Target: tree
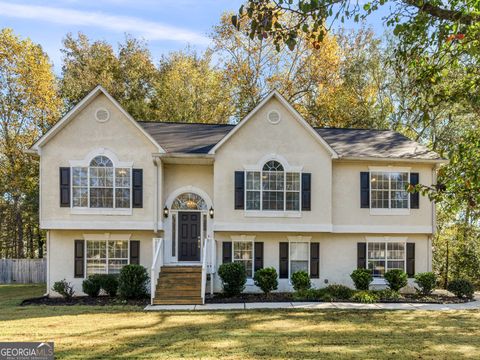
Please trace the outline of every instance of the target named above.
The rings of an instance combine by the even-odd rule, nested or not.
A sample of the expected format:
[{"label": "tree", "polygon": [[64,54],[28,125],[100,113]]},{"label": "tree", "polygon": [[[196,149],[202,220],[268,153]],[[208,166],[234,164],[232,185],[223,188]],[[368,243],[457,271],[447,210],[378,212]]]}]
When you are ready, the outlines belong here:
[{"label": "tree", "polygon": [[155,118],[164,121],[215,123],[227,123],[232,115],[233,111],[230,97],[231,85],[226,79],[222,70],[212,67],[212,54],[210,50],[200,55],[187,49],[187,51],[180,51],[171,53],[167,56],[162,56],[159,63],[158,80],[155,85],[155,97],[154,102],[156,110]]},{"label": "tree", "polygon": [[[27,39],[22,39],[15,35],[11,29],[1,29],[0,34],[0,193],[0,223],[2,246],[0,246],[0,256],[21,257],[34,255],[34,236],[38,239],[38,253],[42,254],[43,235],[40,231],[38,223],[38,162],[24,152],[59,118],[61,102],[57,94],[56,82],[49,59],[40,46]],[[28,255],[24,250],[27,243]]]}]

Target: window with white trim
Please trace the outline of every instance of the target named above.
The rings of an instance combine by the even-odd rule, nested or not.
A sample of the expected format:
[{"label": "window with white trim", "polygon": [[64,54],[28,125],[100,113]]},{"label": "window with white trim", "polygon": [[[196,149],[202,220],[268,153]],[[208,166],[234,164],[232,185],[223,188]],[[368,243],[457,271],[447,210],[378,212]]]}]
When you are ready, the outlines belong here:
[{"label": "window with white trim", "polygon": [[112,161],[107,157],[103,155],[99,155],[92,159],[88,167],[72,167],[72,206],[78,208],[131,208],[131,168],[125,167],[114,167]]},{"label": "window with white trim", "polygon": [[126,240],[86,240],[86,270],[87,276],[94,274],[118,274],[123,266],[129,264],[129,253],[128,246],[129,242]]},{"label": "window with white trim", "polygon": [[407,187],[409,183],[409,172],[386,172],[372,171],[370,174],[371,208],[376,209],[409,209],[409,194],[407,191]]},{"label": "window with white trim", "polygon": [[290,271],[290,275],[298,271],[304,271],[309,273],[309,242],[290,242],[289,247]]},{"label": "window with white trim", "polygon": [[233,250],[232,258],[234,263],[240,263],[244,265],[247,274],[247,278],[253,278],[253,268],[254,264],[253,259],[254,254],[253,253],[253,241],[233,241],[232,252]]},{"label": "window with white trim", "polygon": [[261,171],[246,171],[246,210],[284,211],[300,211],[300,193],[301,189],[300,176],[300,172],[286,172],[282,164],[274,159],[265,163]]},{"label": "window with white trim", "polygon": [[404,271],[406,270],[406,246],[405,242],[367,242],[367,259],[368,269],[372,270],[373,276],[376,277],[383,277],[386,271],[394,269],[400,269]]}]

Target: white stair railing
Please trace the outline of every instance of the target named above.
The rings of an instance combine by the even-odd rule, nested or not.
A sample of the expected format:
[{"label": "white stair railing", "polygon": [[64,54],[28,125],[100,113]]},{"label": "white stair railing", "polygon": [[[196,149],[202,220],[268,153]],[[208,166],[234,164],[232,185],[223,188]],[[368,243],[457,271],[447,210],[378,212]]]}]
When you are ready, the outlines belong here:
[{"label": "white stair railing", "polygon": [[208,268],[207,270],[207,266],[208,261],[207,259],[207,252],[209,240],[211,238],[207,237],[204,242],[202,250],[202,265],[201,286],[201,295],[203,305],[205,302],[206,280]]},{"label": "white stair railing", "polygon": [[206,286],[207,278],[207,274],[211,275],[210,276],[210,294],[213,294],[213,275],[216,271],[216,266],[215,262],[216,256],[216,241],[208,236],[204,243],[202,251],[202,275],[201,292],[202,302],[205,303]]},{"label": "white stair railing", "polygon": [[156,286],[162,265],[163,266],[164,261],[163,250],[163,244],[164,242],[162,238],[153,238],[152,244],[153,250],[153,256],[152,263],[150,280],[151,290],[151,304],[153,305],[154,298],[155,296]]}]

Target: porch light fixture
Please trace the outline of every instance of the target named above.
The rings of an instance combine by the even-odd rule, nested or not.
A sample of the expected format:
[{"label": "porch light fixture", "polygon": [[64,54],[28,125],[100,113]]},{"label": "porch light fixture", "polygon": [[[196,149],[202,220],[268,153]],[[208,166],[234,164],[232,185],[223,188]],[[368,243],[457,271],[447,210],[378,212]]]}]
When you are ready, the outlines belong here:
[{"label": "porch light fixture", "polygon": [[211,217],[213,220],[214,214],[214,210],[212,206],[209,210],[210,219]]},{"label": "porch light fixture", "polygon": [[169,215],[169,210],[167,206],[165,206],[163,210],[163,214],[166,219]]}]

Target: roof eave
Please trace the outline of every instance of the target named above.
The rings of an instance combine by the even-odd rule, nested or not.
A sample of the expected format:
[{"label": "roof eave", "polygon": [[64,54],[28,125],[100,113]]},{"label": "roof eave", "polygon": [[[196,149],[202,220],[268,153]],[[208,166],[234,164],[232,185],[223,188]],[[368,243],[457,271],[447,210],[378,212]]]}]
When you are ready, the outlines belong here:
[{"label": "roof eave", "polygon": [[357,156],[359,157],[349,156],[340,156],[335,160],[342,161],[340,160],[357,161],[368,161],[391,162],[409,162],[431,164],[445,164],[449,163],[449,159],[429,159],[409,158],[387,157],[365,157]]}]

